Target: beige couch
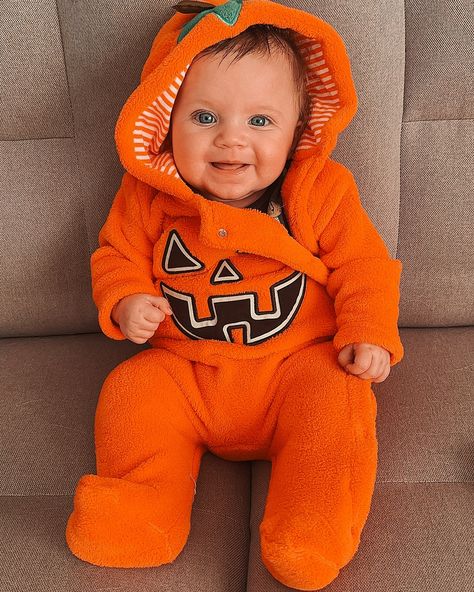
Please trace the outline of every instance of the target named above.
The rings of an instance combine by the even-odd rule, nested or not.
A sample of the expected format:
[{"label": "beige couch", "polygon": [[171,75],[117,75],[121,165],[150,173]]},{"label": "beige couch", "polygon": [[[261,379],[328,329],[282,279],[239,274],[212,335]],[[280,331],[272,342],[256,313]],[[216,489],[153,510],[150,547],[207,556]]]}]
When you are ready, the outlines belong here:
[{"label": "beige couch", "polygon": [[[207,453],[202,460],[189,542],[173,564],[149,569],[99,568],[75,558],[66,547],[64,534],[75,485],[82,474],[96,472],[93,442],[94,411],[101,384],[113,366],[145,347],[106,338],[100,331],[90,289],[89,259],[122,175],[113,140],[114,125],[122,104],[138,83],[140,71],[159,26],[169,17],[174,0],[115,0],[101,1],[4,0],[0,13],[0,121],[1,137],[0,302],[1,418],[0,591],[94,592],[109,591],[269,592],[287,589],[273,579],[260,562],[259,531],[271,464],[265,461],[232,463]],[[353,170],[365,206],[393,254],[403,262],[399,324],[406,354],[384,383],[372,385],[378,401],[379,468],[372,508],[357,555],[327,589],[333,592],[473,592],[474,486],[473,392],[474,342],[472,229],[474,184],[473,12],[470,0],[385,2],[286,0],[327,20],[341,33],[350,55],[360,106],[357,114],[331,156]]]}]

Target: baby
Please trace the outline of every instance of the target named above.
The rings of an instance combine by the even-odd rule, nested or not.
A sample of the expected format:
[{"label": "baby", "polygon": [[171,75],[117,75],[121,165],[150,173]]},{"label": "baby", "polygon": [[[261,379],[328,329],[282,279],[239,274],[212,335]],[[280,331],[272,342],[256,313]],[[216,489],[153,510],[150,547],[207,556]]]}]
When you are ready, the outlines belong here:
[{"label": "baby", "polygon": [[117,366],[106,379],[100,393],[95,422],[97,473],[80,478],[65,538],[74,555],[94,564],[121,567],[156,566],[173,561],[186,544],[201,457],[207,449],[228,460],[271,459],[272,473],[260,534],[263,563],[274,577],[287,586],[302,590],[317,590],[330,583],[355,554],[369,510],[375,480],[377,453],[375,426],[376,404],[370,382],[382,382],[404,354],[397,327],[400,262],[392,259],[361,204],[351,172],[328,157],[338,135],[356,111],[356,99],[343,42],[329,25],[312,15],[264,0],[243,3],[232,0],[222,3],[181,2],[154,42],[139,85],[122,110],[115,132],[119,154],[126,171],[91,260],[94,299],[99,310],[99,323],[107,336],[153,346]]}]

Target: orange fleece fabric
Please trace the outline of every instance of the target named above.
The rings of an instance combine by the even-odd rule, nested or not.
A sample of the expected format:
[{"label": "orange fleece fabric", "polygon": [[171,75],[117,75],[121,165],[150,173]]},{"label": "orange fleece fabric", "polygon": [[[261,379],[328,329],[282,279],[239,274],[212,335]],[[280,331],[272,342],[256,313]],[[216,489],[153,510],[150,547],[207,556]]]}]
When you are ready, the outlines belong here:
[{"label": "orange fleece fabric", "polygon": [[[358,106],[345,46],[334,28],[316,16],[266,0],[213,2],[200,14],[174,14],[157,33],[137,87],[122,108],[116,127],[116,145],[125,173],[91,259],[92,285],[101,330],[112,339],[126,339],[111,317],[112,308],[122,297],[139,292],[166,297],[173,310],[149,340],[151,347],[117,366],[104,381],[97,407],[95,429],[97,475],[84,475],[78,483],[65,540],[76,557],[100,566],[147,567],[172,562],[185,546],[201,458],[207,449],[228,460],[267,459],[273,464],[264,518],[260,526],[262,561],[273,576],[287,586],[301,590],[318,590],[330,583],[355,554],[370,507],[377,466],[376,404],[370,381],[349,374],[337,363],[338,352],[346,345],[365,341],[388,349],[392,367],[404,357],[397,327],[401,262],[392,257],[361,204],[353,174],[330,157],[339,133],[349,124]],[[259,22],[294,30],[308,68],[307,87],[313,108],[281,186],[281,202],[289,227],[264,212],[208,200],[192,190],[178,173],[171,149],[163,149],[173,104],[191,62],[200,51]]]}]

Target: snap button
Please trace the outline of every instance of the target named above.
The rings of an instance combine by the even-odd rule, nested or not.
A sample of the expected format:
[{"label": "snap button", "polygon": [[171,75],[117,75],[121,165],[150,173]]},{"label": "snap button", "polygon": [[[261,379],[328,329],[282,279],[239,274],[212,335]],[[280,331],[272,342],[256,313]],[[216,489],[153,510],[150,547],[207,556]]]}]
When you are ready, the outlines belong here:
[{"label": "snap button", "polygon": [[227,231],[223,228],[221,228],[220,230],[219,228],[218,235],[221,237],[226,237],[227,235]]}]

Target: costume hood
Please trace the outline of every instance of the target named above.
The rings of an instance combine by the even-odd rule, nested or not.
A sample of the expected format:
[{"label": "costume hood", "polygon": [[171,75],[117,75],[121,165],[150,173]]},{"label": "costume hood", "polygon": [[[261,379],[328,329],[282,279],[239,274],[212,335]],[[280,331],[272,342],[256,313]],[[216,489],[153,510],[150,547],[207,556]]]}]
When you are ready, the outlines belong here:
[{"label": "costume hood", "polygon": [[[155,38],[142,71],[140,83],[123,106],[116,125],[115,138],[119,157],[125,169],[137,178],[151,186],[175,196],[189,203],[200,199],[183,180],[176,167],[171,149],[159,151],[169,130],[171,112],[178,92],[194,57],[204,49],[226,38],[234,37],[254,24],[266,24],[293,29],[297,34],[297,43],[308,67],[307,90],[311,100],[311,111],[306,128],[301,135],[293,154],[287,176],[296,178],[299,169],[310,170],[314,176],[321,170],[336,144],[338,135],[349,123],[357,110],[357,98],[351,74],[349,61],[343,41],[333,27],[326,22],[306,12],[278,4],[269,0],[215,0],[211,3],[206,3],[207,9],[199,13],[175,13],[164,25]],[[189,10],[199,2],[186,2]]]}]

